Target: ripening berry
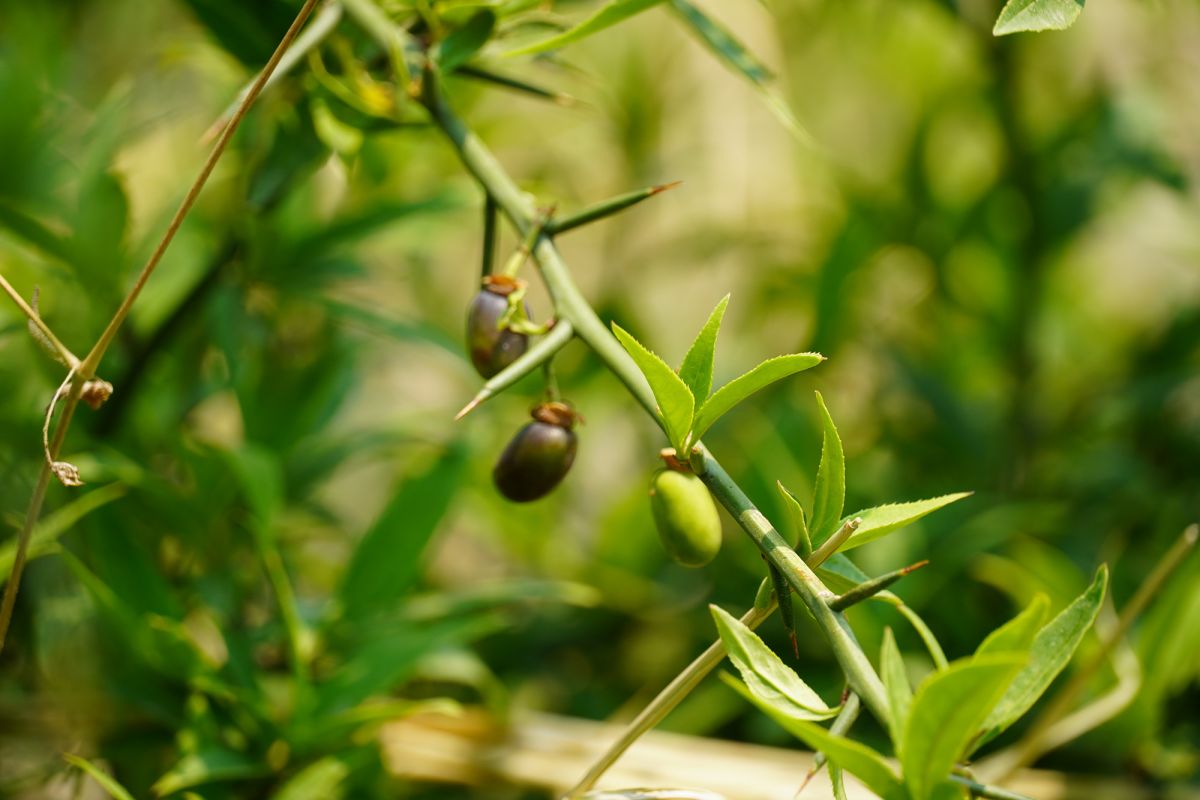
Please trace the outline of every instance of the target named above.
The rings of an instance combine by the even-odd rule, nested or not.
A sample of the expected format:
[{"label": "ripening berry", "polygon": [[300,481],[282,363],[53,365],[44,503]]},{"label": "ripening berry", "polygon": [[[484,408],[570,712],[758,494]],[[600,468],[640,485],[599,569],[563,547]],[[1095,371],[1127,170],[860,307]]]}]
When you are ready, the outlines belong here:
[{"label": "ripening berry", "polygon": [[721,523],[715,503],[701,479],[692,473],[663,468],[653,475],[650,491],[651,507],[659,535],[665,549],[676,562],[689,567],[700,567],[710,562],[717,554],[721,545]]},{"label": "ripening berry", "polygon": [[517,359],[527,348],[528,338],[525,334],[499,328],[498,324],[508,308],[508,296],[520,285],[515,279],[499,276],[488,276],[484,281],[484,286],[470,304],[467,323],[467,346],[472,363],[479,374],[485,378],[490,378]]},{"label": "ripening berry", "polygon": [[494,483],[502,495],[515,502],[528,502],[545,496],[565,477],[574,460],[577,442],[573,428],[578,417],[569,405],[553,402],[540,405],[532,411],[533,421],[521,429],[510,442],[500,456],[493,470]]}]

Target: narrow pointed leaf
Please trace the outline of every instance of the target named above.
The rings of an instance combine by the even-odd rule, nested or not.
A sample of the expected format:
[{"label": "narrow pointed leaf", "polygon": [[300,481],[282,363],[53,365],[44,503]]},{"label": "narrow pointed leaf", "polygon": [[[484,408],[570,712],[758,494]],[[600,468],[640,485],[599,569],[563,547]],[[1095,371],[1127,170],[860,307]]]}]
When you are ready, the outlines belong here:
[{"label": "narrow pointed leaf", "polygon": [[978,733],[983,722],[1027,660],[1022,654],[991,654],[956,662],[945,670],[931,674],[918,689],[912,703],[903,735],[904,748],[900,755],[905,780],[913,800],[929,800],[939,784],[947,778],[952,768]]},{"label": "narrow pointed leaf", "polygon": [[883,756],[869,747],[850,739],[835,735],[815,723],[792,719],[780,714],[770,706],[755,698],[754,703],[791,733],[817,752],[824,753],[830,762],[853,774],[869,789],[884,800],[908,800],[902,783]]},{"label": "narrow pointed leaf", "polygon": [[64,753],[64,759],[86,773],[96,781],[110,797],[116,800],[133,800],[132,794],[111,776],[89,761],[77,755]]},{"label": "narrow pointed leaf", "polygon": [[888,699],[892,717],[890,728],[894,748],[897,753],[903,752],[904,734],[913,696],[903,661],[890,627],[884,629],[880,660],[880,674]]},{"label": "narrow pointed leaf", "polygon": [[803,508],[799,501],[781,482],[777,481],[776,486],[782,498],[789,517],[796,534],[794,547],[803,558],[807,559],[812,552],[812,543]]},{"label": "narrow pointed leaf", "polygon": [[766,646],[756,634],[738,620],[713,604],[711,610],[721,639],[733,663],[740,673],[751,694],[790,719],[816,720],[829,718],[836,715],[838,709],[832,709]]},{"label": "narrow pointed leaf", "polygon": [[990,633],[979,646],[976,651],[976,655],[1003,652],[1019,652],[1029,650],[1045,620],[1049,602],[1047,595],[1039,592],[1027,607],[1018,615]]},{"label": "narrow pointed leaf", "polygon": [[612,326],[615,335],[643,373],[656,399],[665,430],[672,446],[685,458],[684,443],[692,424],[695,405],[690,389],[683,381],[663,360],[640,344],[636,339],[614,322]]},{"label": "narrow pointed leaf", "polygon": [[812,534],[817,545],[824,541],[837,530],[844,506],[845,488],[845,468],[842,442],[821,394],[817,391],[816,396],[823,423],[823,439],[821,456],[815,481],[813,505]]},{"label": "narrow pointed leaf", "polygon": [[972,492],[962,492],[916,501],[883,505],[855,512],[845,517],[837,523],[838,527],[847,520],[859,517],[862,521],[858,529],[841,549],[848,550],[868,543],[915,522],[923,517],[952,503],[970,496]]},{"label": "narrow pointed leaf", "polygon": [[528,46],[510,51],[507,55],[523,55],[534,54],[560,48],[576,42],[608,28],[642,12],[663,1],[661,0],[613,0],[601,8],[593,15],[576,26],[562,33]]},{"label": "narrow pointed leaf", "polygon": [[419,574],[424,563],[423,554],[452,500],[466,461],[462,448],[452,447],[425,472],[405,479],[396,489],[387,504],[356,547],[347,566],[338,592],[343,618],[356,620],[393,611]]},{"label": "narrow pointed leaf", "polygon": [[756,392],[782,379],[820,364],[825,358],[817,353],[802,353],[780,356],[763,362],[748,372],[724,385],[709,397],[697,411],[693,428],[694,438],[699,439],[714,422],[740,402]]},{"label": "narrow pointed leaf", "polygon": [[486,8],[474,13],[463,26],[450,33],[437,47],[435,57],[441,71],[448,73],[453,71],[474,56],[490,39],[495,28],[496,16],[492,10]]},{"label": "narrow pointed leaf", "polygon": [[245,754],[220,747],[208,747],[186,755],[153,784],[152,789],[158,797],[214,782],[258,778],[271,773],[270,768],[260,760]]},{"label": "narrow pointed leaf", "polygon": [[833,792],[834,800],[849,800],[845,790],[843,771],[837,764],[829,764],[829,774],[831,786]]},{"label": "narrow pointed leaf", "polygon": [[1024,714],[1048,688],[1054,679],[1066,666],[1087,631],[1093,624],[1105,594],[1108,576],[1107,567],[1103,564],[1097,571],[1090,587],[1057,616],[1039,631],[1030,648],[1030,659],[986,721],[987,734],[980,743],[1003,731]]},{"label": "narrow pointed leaf", "polygon": [[730,296],[727,294],[720,300],[694,341],[680,366],[679,375],[691,391],[697,404],[702,404],[708,397],[711,391],[715,346],[722,319]]},{"label": "narrow pointed leaf", "polygon": [[1000,12],[993,30],[993,35],[1000,36],[1020,32],[1033,32],[1049,30],[1062,30],[1068,28],[1076,21],[1083,9],[1084,4],[1083,0],[1009,0]]},{"label": "narrow pointed leaf", "polygon": [[746,78],[760,95],[768,108],[791,134],[804,143],[811,142],[811,137],[797,120],[787,103],[774,84],[774,74],[725,28],[688,0],[671,0],[671,6],[692,33],[715,55],[731,69]]}]

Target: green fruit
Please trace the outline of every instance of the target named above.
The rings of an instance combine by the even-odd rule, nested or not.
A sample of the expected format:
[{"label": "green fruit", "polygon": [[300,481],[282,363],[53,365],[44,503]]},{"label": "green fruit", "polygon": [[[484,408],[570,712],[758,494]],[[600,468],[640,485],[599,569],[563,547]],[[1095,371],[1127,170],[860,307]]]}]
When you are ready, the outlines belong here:
[{"label": "green fruit", "polygon": [[484,280],[484,287],[475,297],[469,306],[466,335],[468,350],[472,363],[479,374],[485,378],[490,378],[517,359],[527,349],[528,337],[524,334],[497,327],[508,307],[508,296],[520,286],[514,279],[498,276],[490,276]]},{"label": "green fruit", "polygon": [[562,403],[546,403],[535,408],[532,413],[535,421],[528,424],[517,433],[502,453],[492,471],[495,485],[502,495],[515,502],[528,502],[545,496],[564,478],[574,461],[577,442],[573,429],[577,417],[570,407]]},{"label": "green fruit", "polygon": [[684,566],[699,567],[709,563],[717,554],[721,545],[721,523],[715,503],[701,480],[694,474],[664,468],[654,474],[650,490],[651,507],[659,535],[665,549],[672,558]]}]

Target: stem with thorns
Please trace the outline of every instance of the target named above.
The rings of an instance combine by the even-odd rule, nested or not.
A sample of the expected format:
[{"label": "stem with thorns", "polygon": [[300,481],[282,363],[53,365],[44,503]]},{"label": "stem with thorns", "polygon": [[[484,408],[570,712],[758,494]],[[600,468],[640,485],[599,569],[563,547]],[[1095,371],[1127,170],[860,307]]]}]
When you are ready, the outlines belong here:
[{"label": "stem with thorns", "polygon": [[[841,614],[832,611],[827,604],[835,596],[770,524],[710,453],[698,444],[697,451],[702,469],[696,470],[709,489],[798,593],[825,635],[852,688],[880,721],[888,721],[890,713],[883,685]],[[558,318],[571,322],[578,338],[589,346],[640,404],[661,424],[655,401],[640,371],[579,291],[552,239],[542,234],[536,240],[532,253],[551,297]],[[454,146],[465,167],[487,191],[523,238],[535,228],[539,217],[534,201],[520,190],[485,145],[451,110],[430,72],[426,73],[421,97],[436,123]]]}]

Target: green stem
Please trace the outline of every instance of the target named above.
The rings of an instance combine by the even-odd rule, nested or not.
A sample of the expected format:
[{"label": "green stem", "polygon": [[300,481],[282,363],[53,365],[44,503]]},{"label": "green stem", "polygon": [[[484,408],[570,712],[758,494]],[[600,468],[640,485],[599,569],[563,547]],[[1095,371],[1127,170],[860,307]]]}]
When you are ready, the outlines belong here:
[{"label": "green stem", "polygon": [[573,326],[567,320],[559,320],[523,354],[505,368],[488,380],[471,401],[456,415],[455,420],[461,419],[484,402],[512,385],[541,366],[548,364],[555,354],[565,346],[574,336]]},{"label": "green stem", "polygon": [[[763,516],[711,454],[701,448],[704,469],[701,477],[714,495],[758,545],[771,564],[781,571],[806,605],[824,633],[853,690],[880,721],[888,721],[890,713],[883,685],[843,618],[826,605],[834,596]],[[560,319],[571,321],[579,338],[589,346],[662,428],[654,398],[640,371],[579,291],[553,241],[545,235],[539,237],[532,252]],[[450,109],[431,74],[427,73],[423,86],[423,101],[437,124],[453,144],[466,168],[485,188],[522,236],[527,235],[538,219],[534,200],[519,189],[485,145]]]},{"label": "green stem", "polygon": [[802,600],[825,635],[852,689],[882,723],[890,719],[890,710],[883,684],[858,643],[843,615],[832,610],[828,605],[836,597],[820,580],[815,573],[787,543],[715,459],[703,448],[703,470],[698,474],[716,498],[751,537],[767,557],[781,572]]},{"label": "green stem", "polygon": [[1032,800],[1029,797],[992,786],[978,783],[968,778],[958,775],[951,775],[949,780],[964,786],[973,798],[987,798],[991,800]]},{"label": "green stem", "polygon": [[[617,740],[613,742],[576,785],[564,794],[564,798],[574,798],[592,789],[600,778],[635,741],[658,724],[724,659],[726,652],[722,642],[718,639],[674,678],[628,725]],[[775,610],[776,604],[772,603],[762,609],[752,608],[741,617],[741,623],[753,630],[760,626]]]}]

